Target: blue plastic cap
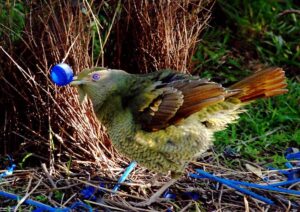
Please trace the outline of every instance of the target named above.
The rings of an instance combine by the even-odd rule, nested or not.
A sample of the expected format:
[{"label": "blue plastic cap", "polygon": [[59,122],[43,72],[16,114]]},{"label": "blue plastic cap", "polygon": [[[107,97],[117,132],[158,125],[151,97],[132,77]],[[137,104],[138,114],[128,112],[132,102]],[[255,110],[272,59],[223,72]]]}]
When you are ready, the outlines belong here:
[{"label": "blue plastic cap", "polygon": [[64,63],[60,63],[52,67],[50,75],[51,79],[56,85],[60,86],[64,86],[68,84],[73,80],[73,75],[74,77],[73,71],[69,65]]}]

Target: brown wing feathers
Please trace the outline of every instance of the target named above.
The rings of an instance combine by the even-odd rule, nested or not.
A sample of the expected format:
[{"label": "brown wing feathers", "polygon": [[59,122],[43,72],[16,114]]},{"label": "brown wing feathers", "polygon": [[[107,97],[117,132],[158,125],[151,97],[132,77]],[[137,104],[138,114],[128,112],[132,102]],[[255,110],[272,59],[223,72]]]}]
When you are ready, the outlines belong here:
[{"label": "brown wing feathers", "polygon": [[148,118],[150,113],[152,115],[147,123],[145,128],[149,130],[157,130],[165,127],[182,119],[200,110],[200,109],[219,102],[224,101],[225,97],[225,89],[221,85],[211,82],[204,80],[194,80],[192,81],[182,80],[171,83],[167,85],[169,87],[159,88],[164,90],[163,94],[158,97],[152,104],[149,108],[148,113]]},{"label": "brown wing feathers", "polygon": [[225,89],[220,85],[215,83],[207,83],[203,84],[200,84],[193,88],[186,87],[182,92],[184,96],[184,102],[182,106],[177,113],[181,116],[185,117],[200,110],[201,108],[206,107],[212,104],[215,104],[224,100]]},{"label": "brown wing feathers", "polygon": [[158,106],[158,110],[155,112],[153,120],[160,119],[167,121],[173,117],[175,113],[176,113],[182,104],[183,102],[183,97],[180,91],[177,90],[173,88],[168,88],[163,94],[161,98],[162,98],[162,100]]},{"label": "brown wing feathers", "polygon": [[243,102],[250,101],[259,98],[272,96],[282,94],[287,92],[284,71],[280,68],[270,68],[257,72],[241,81],[233,85],[228,89],[223,88],[222,85],[216,83],[201,79],[187,80],[189,79],[180,79],[180,80],[162,84],[156,88],[163,92],[155,99],[153,101],[146,111],[144,111],[147,122],[144,122],[144,128],[152,131],[161,129],[177,122],[182,119],[187,117],[192,114],[199,111],[203,108],[222,102],[229,97],[234,97],[239,99]]},{"label": "brown wing feathers", "polygon": [[183,103],[183,97],[182,93],[178,90],[172,87],[168,87],[164,88],[161,88],[164,90],[162,94],[156,98],[150,106],[148,111],[146,111],[148,119],[147,122],[143,123],[143,127],[148,130],[157,130],[165,127],[169,125],[169,120],[173,117],[174,117],[178,110],[181,106]]}]

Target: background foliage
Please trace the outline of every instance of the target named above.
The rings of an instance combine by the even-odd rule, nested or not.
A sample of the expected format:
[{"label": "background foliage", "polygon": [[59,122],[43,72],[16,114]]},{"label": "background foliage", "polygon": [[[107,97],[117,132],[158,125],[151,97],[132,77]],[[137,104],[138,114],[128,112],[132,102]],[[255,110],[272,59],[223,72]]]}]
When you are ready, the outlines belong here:
[{"label": "background foliage", "polygon": [[[195,71],[202,76],[211,78],[222,83],[229,84],[265,66],[279,66],[284,68],[289,79],[289,93],[285,95],[266,100],[261,100],[249,106],[247,113],[243,114],[237,125],[233,124],[226,130],[216,134],[216,145],[218,154],[227,153],[238,155],[242,158],[252,160],[261,164],[272,163],[277,166],[283,166],[285,161],[284,156],[285,150],[289,147],[300,147],[300,87],[299,82],[300,60],[300,15],[293,13],[289,14],[282,12],[289,9],[300,9],[300,5],[291,0],[285,1],[246,0],[240,1],[236,0],[230,1],[219,0],[214,10],[215,17],[210,24],[211,25],[205,32],[194,58],[196,65]],[[230,164],[237,162],[229,157],[226,161]]]}]

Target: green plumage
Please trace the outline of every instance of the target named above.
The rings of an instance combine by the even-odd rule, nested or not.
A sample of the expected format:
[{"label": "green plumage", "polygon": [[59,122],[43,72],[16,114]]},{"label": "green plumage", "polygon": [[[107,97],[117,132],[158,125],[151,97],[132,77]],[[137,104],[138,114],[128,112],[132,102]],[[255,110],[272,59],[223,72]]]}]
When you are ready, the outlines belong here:
[{"label": "green plumage", "polygon": [[[251,80],[246,79],[240,83],[243,89],[238,86],[227,89],[216,83],[203,79],[167,70],[141,75],[132,75],[120,70],[112,70],[96,68],[82,71],[72,83],[77,86],[82,100],[86,94],[92,101],[96,115],[100,122],[106,127],[113,144],[118,151],[133,160],[155,172],[164,173],[170,171],[175,178],[182,174],[187,163],[207,150],[212,144],[214,132],[225,129],[228,123],[232,123],[238,119],[238,114],[243,111],[241,107],[247,102],[247,96],[255,97],[257,90],[244,91],[244,87],[248,88],[257,83],[261,77],[259,73],[257,78],[252,76]],[[281,69],[274,72],[265,72],[270,75],[277,74],[280,82],[284,82],[284,76]],[[273,86],[274,93],[285,93],[284,86]],[[267,76],[258,93],[260,98],[265,85],[268,92]],[[242,98],[246,100],[242,102]]]}]

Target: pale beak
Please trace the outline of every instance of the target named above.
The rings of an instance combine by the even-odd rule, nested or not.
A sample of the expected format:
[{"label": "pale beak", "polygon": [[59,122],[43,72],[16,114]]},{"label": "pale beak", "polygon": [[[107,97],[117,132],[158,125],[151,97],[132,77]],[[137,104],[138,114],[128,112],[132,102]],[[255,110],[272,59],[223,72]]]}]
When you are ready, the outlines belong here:
[{"label": "pale beak", "polygon": [[80,79],[79,81],[77,76],[75,76],[74,78],[73,76],[73,81],[69,84],[73,86],[84,84],[83,83]]}]

